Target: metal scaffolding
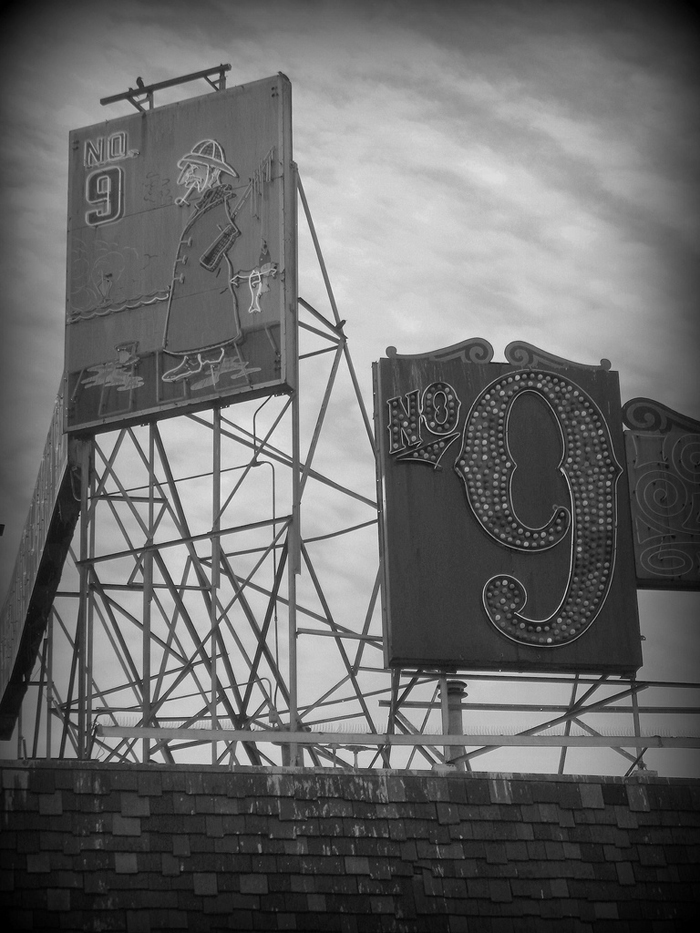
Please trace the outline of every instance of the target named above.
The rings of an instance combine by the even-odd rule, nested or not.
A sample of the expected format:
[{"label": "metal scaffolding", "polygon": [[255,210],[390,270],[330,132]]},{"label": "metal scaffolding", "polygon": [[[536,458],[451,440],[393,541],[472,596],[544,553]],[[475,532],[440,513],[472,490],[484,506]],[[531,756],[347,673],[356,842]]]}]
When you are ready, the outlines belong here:
[{"label": "metal scaffolding", "polygon": [[[78,524],[31,673],[27,677],[16,742],[18,757],[99,759],[104,762],[209,762],[220,765],[304,765],[349,768],[472,767],[475,759],[516,748],[553,752],[559,759],[540,769],[565,771],[570,749],[612,749],[619,767],[638,768],[647,749],[699,748],[697,737],[664,735],[667,716],[697,715],[697,685],[590,676],[525,676],[452,671],[385,669],[379,599],[381,571],[375,490],[374,436],[302,185],[297,190],[329,306],[320,310],[302,297],[298,300],[299,391],[98,435],[73,446],[68,467],[80,509]],[[639,705],[642,690],[658,697],[652,705]],[[529,758],[526,767],[497,765],[504,770],[538,770]],[[679,704],[671,696],[680,690],[687,699]]]}]

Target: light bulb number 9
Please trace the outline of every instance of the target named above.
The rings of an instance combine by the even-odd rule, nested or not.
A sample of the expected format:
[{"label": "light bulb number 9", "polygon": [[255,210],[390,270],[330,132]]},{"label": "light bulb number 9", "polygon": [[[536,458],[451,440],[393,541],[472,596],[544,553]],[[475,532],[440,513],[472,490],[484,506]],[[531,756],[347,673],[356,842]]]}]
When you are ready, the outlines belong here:
[{"label": "light bulb number 9", "polygon": [[[616,485],[622,469],[616,459],[608,426],[598,406],[582,388],[561,375],[537,370],[525,370],[504,375],[482,390],[466,418],[462,447],[454,466],[465,487],[468,502],[479,524],[493,540],[505,547],[526,554],[569,545],[568,578],[557,608],[548,616],[538,620],[524,614],[528,591],[516,577],[506,573],[493,576],[484,584],[482,600],[486,615],[499,632],[517,643],[547,648],[565,645],[580,637],[591,626],[603,607],[612,582],[616,544]],[[531,527],[519,519],[513,500],[512,480],[516,465],[508,444],[509,421],[513,404],[524,393],[534,393],[550,409],[560,430],[563,452],[558,468],[569,490],[570,504],[556,506],[548,522],[540,527]]]}]

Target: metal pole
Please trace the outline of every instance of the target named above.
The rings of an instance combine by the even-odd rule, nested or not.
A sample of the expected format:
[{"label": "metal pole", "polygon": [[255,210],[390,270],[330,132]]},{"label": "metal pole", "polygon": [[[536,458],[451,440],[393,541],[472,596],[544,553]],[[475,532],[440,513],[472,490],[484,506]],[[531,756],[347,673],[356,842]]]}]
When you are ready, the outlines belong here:
[{"label": "metal pole", "polygon": [[[449,734],[449,716],[448,693],[447,677],[444,675],[440,675],[439,680],[441,711],[441,726],[443,734]],[[450,746],[444,746],[444,759],[446,763],[450,757]]]},{"label": "metal pole", "polygon": [[[292,400],[292,514],[288,534],[288,573],[289,629],[288,636],[289,658],[289,730],[294,733],[299,730],[298,701],[297,623],[297,576],[300,572],[300,474],[301,470],[300,450],[299,396],[298,387]],[[289,747],[289,765],[298,766],[298,746],[292,743]]]},{"label": "metal pole", "polygon": [[[641,722],[638,698],[638,693],[635,689],[631,696],[635,737],[641,737]],[[645,770],[646,766],[643,759],[646,749],[643,749],[635,763],[639,770]],[[633,674],[631,677],[632,684],[636,684],[636,676]]]},{"label": "metal pole", "polygon": [[45,635],[42,641],[41,648],[41,656],[38,686],[37,705],[34,720],[34,734],[32,748],[32,758],[36,759],[38,756],[39,737],[41,729],[41,716],[44,704],[44,692],[46,688],[47,678],[48,643]]},{"label": "metal pole", "polygon": [[[87,704],[86,700],[87,684],[87,640],[89,593],[89,579],[90,569],[87,562],[90,555],[90,488],[92,481],[92,443],[86,443],[82,450],[81,475],[81,503],[79,553],[80,563],[79,567],[80,591],[75,650],[78,656],[77,672],[78,688],[78,721],[77,750],[79,760],[85,757],[87,729]],[[67,710],[67,719],[71,711]]]},{"label": "metal pole", "polygon": [[46,758],[51,759],[52,706],[53,698],[53,641],[54,613],[52,608],[49,617],[47,637],[48,641],[47,664],[47,683],[46,706],[47,723],[46,726]]},{"label": "metal pole", "polygon": [[[560,753],[558,773],[563,775],[567,751],[567,747],[563,746]],[[576,675],[574,679],[571,696],[568,708],[573,708],[575,703],[578,684],[578,675]],[[571,728],[571,719],[567,719],[565,727],[565,734],[569,736]]]},{"label": "metal pole", "polygon": [[95,588],[93,580],[94,568],[93,560],[96,553],[96,535],[97,525],[95,513],[98,504],[95,500],[96,488],[96,476],[93,468],[94,458],[94,439],[89,445],[91,459],[89,474],[89,483],[91,510],[89,529],[89,550],[90,562],[88,570],[88,597],[86,623],[86,715],[84,739],[87,759],[90,757],[92,746],[92,724],[93,702],[94,672],[94,596]]},{"label": "metal pole", "polygon": [[[287,533],[288,551],[288,602],[289,694],[289,728],[291,732],[299,731],[298,695],[297,622],[297,577],[301,572],[301,528],[300,524],[302,487],[301,479],[300,427],[299,344],[299,310],[296,299],[293,309],[293,383],[294,389],[291,401],[291,421],[292,435],[291,522]],[[293,163],[294,189],[290,194],[288,210],[293,211],[296,225],[297,207],[297,195],[302,196],[297,168]],[[299,751],[297,744],[289,744],[289,765],[297,767]],[[295,282],[294,296],[298,295]],[[283,747],[283,761],[285,756]]]},{"label": "metal pole", "polygon": [[[221,410],[217,407],[213,409],[212,465],[213,481],[212,500],[212,558],[210,600],[211,664],[211,689],[210,712],[212,729],[218,729],[217,706],[217,598],[220,581],[220,550],[221,546],[219,533],[221,525]],[[215,741],[212,745],[212,765],[217,763],[217,745]]]},{"label": "metal pole", "polygon": [[[142,652],[143,656],[142,685],[143,720],[146,725],[154,725],[151,721],[152,709],[151,684],[151,607],[153,595],[153,557],[152,548],[154,532],[154,464],[155,452],[154,425],[150,424],[148,428],[148,493],[147,544],[143,556],[143,611]],[[150,742],[148,738],[143,739],[143,760],[146,764],[150,759]]]},{"label": "metal pole", "polygon": [[297,187],[304,211],[308,226],[312,239],[315,251],[331,308],[333,313],[334,320],[336,325],[341,325],[341,320],[338,311],[333,291],[319,242],[308,205],[302,183],[297,173]]},{"label": "metal pole", "polygon": [[[215,734],[209,729],[198,729],[193,727],[147,728],[97,725],[96,734],[102,737],[139,738],[146,732],[160,742],[184,740],[189,743],[218,741],[231,742],[272,743],[276,746],[285,741],[310,746],[356,746],[361,745],[380,746],[420,746],[447,745],[455,737],[449,734],[405,732],[401,733],[327,732],[304,730],[294,733],[279,729],[241,730],[220,729]],[[496,747],[538,747],[557,748],[563,745],[585,748],[618,748],[622,747],[653,748],[700,748],[700,736],[669,736],[651,735],[638,737],[615,735],[541,735],[519,733],[490,736],[497,739]],[[484,741],[484,734],[467,733],[461,736],[467,746],[476,746]]]},{"label": "metal pole", "polygon": [[[440,678],[440,688],[443,732],[453,735],[463,735],[462,701],[466,694],[466,685],[463,681],[455,680],[448,680],[444,676]],[[466,770],[466,765],[462,757],[465,753],[465,746],[445,746],[445,760],[454,764],[461,770]]]}]

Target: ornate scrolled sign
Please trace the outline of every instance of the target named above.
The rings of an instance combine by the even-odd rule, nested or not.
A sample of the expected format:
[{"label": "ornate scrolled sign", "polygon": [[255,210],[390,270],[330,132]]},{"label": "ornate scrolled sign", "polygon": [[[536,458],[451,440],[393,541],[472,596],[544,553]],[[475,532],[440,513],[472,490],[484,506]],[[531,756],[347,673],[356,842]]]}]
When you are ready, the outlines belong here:
[{"label": "ornate scrolled sign", "polygon": [[629,429],[625,434],[630,490],[637,583],[640,588],[667,589],[700,589],[700,423],[651,399],[635,397],[623,407],[623,421]]},{"label": "ornate scrolled sign", "polygon": [[401,666],[452,665],[479,669],[635,671],[641,660],[617,376],[606,359],[593,368],[562,359],[520,342],[506,348],[507,363],[492,363],[493,352],[487,342],[477,339],[427,355],[400,356],[392,347],[375,368],[376,406],[385,565],[384,585],[387,663]]}]

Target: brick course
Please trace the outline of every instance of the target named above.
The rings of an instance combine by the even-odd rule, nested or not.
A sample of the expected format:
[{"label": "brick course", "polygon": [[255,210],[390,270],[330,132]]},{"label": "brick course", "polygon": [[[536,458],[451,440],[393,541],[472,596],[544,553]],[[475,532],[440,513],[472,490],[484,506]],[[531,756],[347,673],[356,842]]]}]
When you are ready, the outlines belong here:
[{"label": "brick course", "polygon": [[640,776],[629,778],[494,774],[238,768],[234,770],[196,765],[102,765],[97,762],[49,761],[5,764],[1,767],[0,906],[11,930],[110,930],[143,933],[159,930],[315,930],[360,933],[367,931],[496,933],[512,931],[669,931],[686,929],[700,894],[700,781]]}]

